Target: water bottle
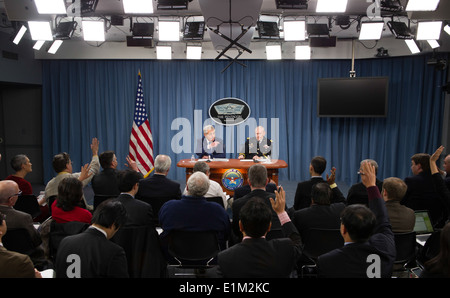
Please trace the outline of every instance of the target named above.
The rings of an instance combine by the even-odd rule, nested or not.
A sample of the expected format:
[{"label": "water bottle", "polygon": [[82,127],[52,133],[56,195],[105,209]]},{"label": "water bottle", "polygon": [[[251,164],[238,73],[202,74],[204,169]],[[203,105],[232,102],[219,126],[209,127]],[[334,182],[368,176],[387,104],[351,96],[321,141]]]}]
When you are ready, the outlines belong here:
[{"label": "water bottle", "polygon": [[191,157],[191,162],[194,162],[195,160],[195,156],[193,154]]}]

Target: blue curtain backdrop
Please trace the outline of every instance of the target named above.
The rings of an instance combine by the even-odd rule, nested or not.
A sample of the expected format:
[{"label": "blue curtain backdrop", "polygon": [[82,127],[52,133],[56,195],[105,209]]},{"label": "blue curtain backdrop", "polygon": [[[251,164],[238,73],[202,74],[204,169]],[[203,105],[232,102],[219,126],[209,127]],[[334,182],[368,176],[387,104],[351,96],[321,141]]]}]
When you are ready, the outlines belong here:
[{"label": "blue curtain backdrop", "polygon": [[286,161],[289,167],[280,171],[280,180],[302,181],[309,178],[308,166],[312,156],[321,155],[328,159],[327,173],[333,165],[337,168],[337,180],[351,184],[358,181],[359,160],[373,157],[379,164],[379,179],[394,176],[402,178],[410,175],[410,156],[418,152],[432,153],[440,144],[443,119],[444,95],[440,88],[445,82],[446,74],[427,64],[428,55],[405,57],[355,60],[355,69],[358,77],[389,76],[389,93],[388,116],[384,118],[320,118],[316,116],[317,78],[348,77],[351,66],[351,60],[273,61],[243,61],[247,67],[235,64],[222,73],[229,61],[88,60],[43,60],[43,152],[45,183],[55,175],[51,165],[52,155],[64,151],[70,153],[76,171],[91,159],[90,142],[94,136],[100,139],[100,151],[115,150],[122,169],[128,152],[128,143],[132,125],[138,75],[139,70],[142,74],[144,97],[148,110],[154,145],[154,154],[169,154],[173,164],[168,177],[178,180],[186,179],[184,169],[175,167],[179,160],[191,157],[196,138],[201,136],[201,128],[208,117],[208,109],[213,102],[224,97],[237,97],[248,103],[251,109],[251,119],[237,127],[216,126],[217,134],[225,137],[229,158],[236,158],[238,149],[246,138],[238,132],[245,129],[247,136],[254,136],[252,123],[263,124],[269,137],[278,140],[279,158]]}]

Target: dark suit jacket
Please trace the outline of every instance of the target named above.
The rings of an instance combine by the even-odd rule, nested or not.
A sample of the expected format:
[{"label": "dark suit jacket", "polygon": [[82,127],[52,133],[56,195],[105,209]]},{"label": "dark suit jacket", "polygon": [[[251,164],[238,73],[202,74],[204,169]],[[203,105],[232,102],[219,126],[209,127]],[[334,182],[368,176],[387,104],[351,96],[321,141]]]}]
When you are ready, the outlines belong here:
[{"label": "dark suit jacket", "polygon": [[391,224],[393,233],[403,233],[410,232],[414,230],[415,222],[415,214],[413,210],[403,205],[401,205],[399,201],[391,200],[385,202],[388,214],[389,220]]},{"label": "dark suit jacket", "polygon": [[153,226],[153,212],[152,208],[149,204],[134,198],[130,195],[126,193],[121,193],[116,200],[120,201],[123,205],[127,212],[127,221],[125,226]]},{"label": "dark suit jacket", "polygon": [[[361,182],[355,184],[351,186],[348,192],[347,199],[347,205],[356,204],[363,204],[367,206],[368,204],[368,197],[366,188]],[[376,179],[376,185],[381,193],[383,181]]]},{"label": "dark suit jacket", "polygon": [[336,203],[329,205],[311,205],[310,207],[295,211],[292,220],[295,226],[299,232],[303,240],[305,240],[307,231],[312,228],[329,229],[340,229],[340,215],[345,207],[345,203]]},{"label": "dark suit jacket", "polygon": [[[248,184],[246,184],[234,190],[234,197],[233,195],[234,200],[236,200],[250,193],[251,191],[250,185]],[[268,183],[266,186],[266,192],[274,193],[277,187],[274,183]]]},{"label": "dark suit jacket", "polygon": [[217,269],[218,275],[228,278],[288,278],[290,274],[294,269],[294,265],[301,254],[301,239],[292,222],[287,222],[282,227],[283,231],[289,238],[274,239],[269,241],[263,238],[249,238],[219,253],[218,260],[218,267]]},{"label": "dark suit jacket", "polygon": [[445,178],[444,180],[445,184],[450,191],[450,173],[448,173]]},{"label": "dark suit jacket", "polygon": [[197,141],[196,155],[197,153],[198,158],[201,158],[206,155],[210,155],[212,159],[213,158],[226,158],[225,144],[223,140],[219,138],[215,138],[215,142],[216,141],[220,143],[217,147],[209,149],[207,149],[207,141],[205,137],[203,136],[201,141]]},{"label": "dark suit jacket", "polygon": [[255,197],[259,197],[263,199],[265,203],[269,206],[272,211],[272,225],[271,230],[281,230],[281,224],[276,213],[273,210],[270,201],[269,197],[275,198],[275,194],[264,191],[265,190],[255,189],[248,194],[236,200],[233,200],[232,209],[233,218],[232,227],[233,235],[237,237],[236,241],[239,242],[242,240],[242,234],[239,228],[239,213],[241,209],[251,198]]},{"label": "dark suit jacket", "polygon": [[243,154],[241,151],[240,155],[244,154],[244,158],[247,159],[251,159],[255,156],[263,157],[266,156],[271,155],[272,142],[271,140],[264,137],[261,142],[261,144],[256,140],[256,136],[251,138],[247,138],[247,139],[244,145],[244,150]]},{"label": "dark suit jacket", "polygon": [[72,272],[72,268],[76,267],[76,261],[67,261],[68,256],[74,254],[79,256],[80,272],[81,278],[91,278],[96,277],[111,278],[129,277],[126,256],[123,248],[109,240],[99,231],[94,228],[89,228],[81,234],[66,237],[62,240],[58,249],[56,260],[56,277],[59,278],[67,277],[67,271]]},{"label": "dark suit jacket", "polygon": [[405,178],[405,182],[408,188],[406,194],[400,203],[414,210],[428,210],[433,224],[434,225],[438,224],[447,218],[447,208],[440,195],[436,191],[431,175],[422,172],[416,175]]},{"label": "dark suit jacket", "polygon": [[323,255],[319,256],[317,264],[318,272],[318,277],[337,278],[362,278],[367,277],[367,269],[374,261],[367,261],[369,255],[374,254],[380,256],[380,277],[387,278],[391,277],[393,264],[396,256],[396,250],[394,236],[390,226],[384,201],[381,197],[378,188],[375,186],[367,189],[369,200],[369,208],[375,213],[377,220],[377,225],[372,236],[366,242],[360,243],[351,243]]},{"label": "dark suit jacket", "polygon": [[7,249],[0,245],[0,278],[34,278],[35,276],[34,265],[29,256],[12,251],[8,251]]},{"label": "dark suit jacket", "polygon": [[[304,181],[298,183],[295,195],[293,208],[294,207],[295,210],[299,210],[305,208],[310,207],[311,203],[311,191],[313,186],[317,183],[322,182],[327,182],[321,177],[313,177],[309,180]],[[345,198],[339,189],[340,188],[336,187],[332,189],[332,194],[330,199],[330,203],[345,202]]]},{"label": "dark suit jacket", "polygon": [[118,187],[118,170],[110,168],[107,168],[102,171],[94,176],[91,181],[93,191],[95,195],[106,195],[117,196],[121,193]]}]

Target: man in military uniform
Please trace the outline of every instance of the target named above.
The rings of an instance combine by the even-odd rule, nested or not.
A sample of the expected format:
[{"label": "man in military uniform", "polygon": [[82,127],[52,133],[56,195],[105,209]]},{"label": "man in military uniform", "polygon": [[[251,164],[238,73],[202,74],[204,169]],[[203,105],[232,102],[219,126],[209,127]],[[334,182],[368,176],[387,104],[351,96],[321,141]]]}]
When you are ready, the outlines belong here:
[{"label": "man in military uniform", "polygon": [[271,150],[272,144],[271,140],[267,139],[265,136],[265,130],[263,126],[258,126],[255,130],[255,137],[247,138],[244,147],[244,153],[239,153],[239,159],[253,159],[266,158],[271,155]]}]

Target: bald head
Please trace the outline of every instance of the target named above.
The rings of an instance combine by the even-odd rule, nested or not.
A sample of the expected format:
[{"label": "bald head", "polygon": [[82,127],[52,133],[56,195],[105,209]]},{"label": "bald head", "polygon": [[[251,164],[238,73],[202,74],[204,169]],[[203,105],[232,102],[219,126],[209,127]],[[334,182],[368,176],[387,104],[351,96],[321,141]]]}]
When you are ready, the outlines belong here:
[{"label": "bald head", "polygon": [[5,181],[0,181],[0,205],[14,206],[14,205],[17,200],[17,194],[18,194],[20,190],[17,183],[15,181],[9,180],[3,180]]}]

